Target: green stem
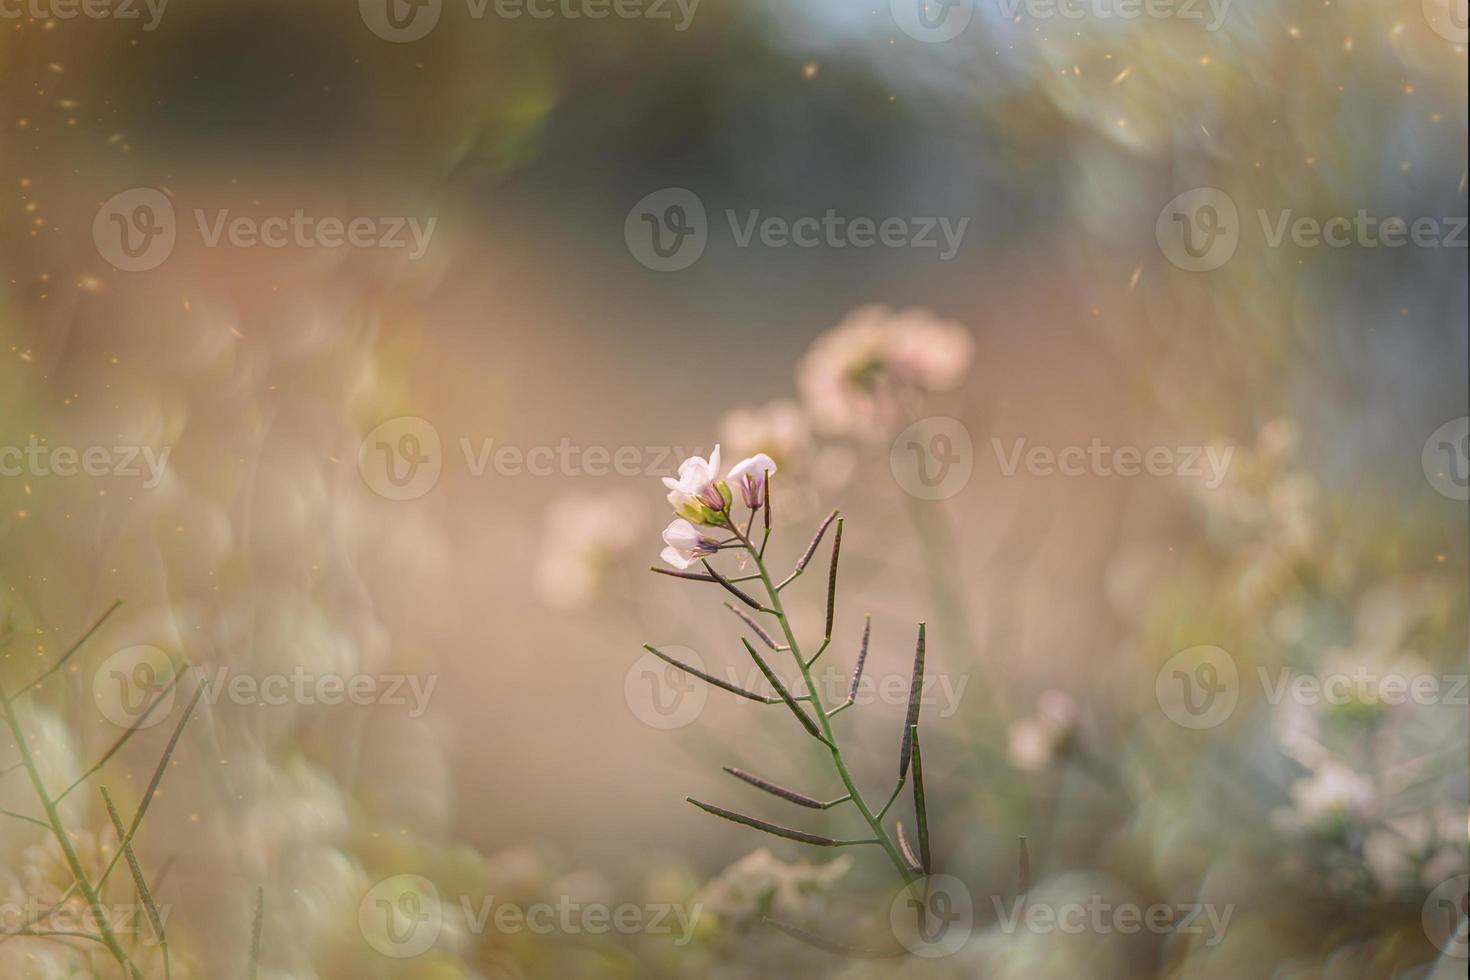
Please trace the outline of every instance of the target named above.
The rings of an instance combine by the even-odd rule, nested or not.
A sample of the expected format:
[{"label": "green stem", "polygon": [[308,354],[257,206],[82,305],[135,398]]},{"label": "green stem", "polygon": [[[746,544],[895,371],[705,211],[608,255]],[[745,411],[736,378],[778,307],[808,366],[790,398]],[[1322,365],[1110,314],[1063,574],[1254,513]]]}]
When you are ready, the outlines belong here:
[{"label": "green stem", "polygon": [[142,975],[132,963],[113,931],[109,917],[96,890],[87,876],[63,823],[58,809],[46,789],[7,692],[0,685],[0,707],[36,794],[43,807],[50,830],[57,840],[70,870],[96,920],[101,941],[120,966],[124,967],[135,980],[142,980]]},{"label": "green stem", "polygon": [[834,732],[833,726],[820,698],[819,691],[811,676],[809,663],[803,655],[780,597],[779,588],[773,583],[761,552],[737,529],[743,545],[754,559],[759,579],[767,591],[770,611],[778,619],[790,651],[802,676],[821,731],[832,757],[834,765],[853,802],[874,834],[874,841],[884,849],[906,884],[913,884],[917,879],[879,818],[875,815],[862,796],[851,775]]}]

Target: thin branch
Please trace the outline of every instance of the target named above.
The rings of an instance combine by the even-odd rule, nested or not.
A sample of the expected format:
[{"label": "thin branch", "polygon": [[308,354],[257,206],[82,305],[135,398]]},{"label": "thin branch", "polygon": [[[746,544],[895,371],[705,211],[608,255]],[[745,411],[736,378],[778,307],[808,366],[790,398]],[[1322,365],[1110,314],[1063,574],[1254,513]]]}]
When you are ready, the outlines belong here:
[{"label": "thin branch", "polygon": [[1018,894],[1024,897],[1029,892],[1031,883],[1031,863],[1028,845],[1028,838],[1024,835],[1020,835],[1019,843],[1017,882]]},{"label": "thin branch", "polygon": [[11,817],[40,827],[44,829],[50,830],[50,825],[43,820],[4,808],[0,808],[0,815]]},{"label": "thin branch", "polygon": [[749,784],[797,805],[811,809],[826,810],[853,799],[850,794],[828,802],[821,802],[812,797],[785,788],[740,769],[726,766],[723,770],[733,776]]},{"label": "thin branch", "polygon": [[681,579],[704,582],[713,582],[717,581],[713,576],[703,574],[664,568],[657,566],[650,566],[650,571],[655,573]]},{"label": "thin branch", "polygon": [[686,797],[686,801],[715,816],[780,837],[816,846],[829,847],[856,846],[881,843],[877,838],[846,840],[835,839],[783,827],[710,804],[705,803],[691,797]]},{"label": "thin branch", "polygon": [[725,607],[743,621],[761,640],[767,647],[774,651],[783,652],[790,648],[777,644],[771,636],[757,621],[742,610],[726,601]]},{"label": "thin branch", "polygon": [[169,684],[163,689],[133,725],[124,732],[102,756],[98,761],[71,784],[56,798],[58,803],[66,798],[69,794],[104,767],[126,744],[132,737],[147,726],[148,720],[159,706],[167,700],[182,678],[182,673],[175,673]]},{"label": "thin branch", "polygon": [[776,591],[780,591],[803,573],[808,563],[814,554],[827,529],[838,516],[838,511],[834,510],[822,522],[810,544],[790,575],[775,587]]},{"label": "thin branch", "polygon": [[826,740],[818,726],[794,700],[781,681],[746,638],[742,637],[741,641],[779,697],[784,701],[810,735],[826,744]]},{"label": "thin branch", "polygon": [[101,627],[123,602],[118,600],[113,603],[79,639],[49,668],[18,690],[17,696],[32,690],[60,670]]},{"label": "thin branch", "polygon": [[264,891],[263,886],[258,886],[256,906],[253,925],[250,950],[249,973],[250,980],[257,980],[259,968],[263,927],[264,905]]},{"label": "thin branch", "polygon": [[765,704],[777,704],[781,699],[757,694],[680,661],[662,652],[650,644],[644,644],[643,648],[668,664],[682,671],[700,679],[714,686],[747,699]]},{"label": "thin branch", "polygon": [[708,573],[724,588],[746,605],[760,612],[769,613],[774,612],[762,605],[713,568],[707,560],[703,560],[702,563]]}]

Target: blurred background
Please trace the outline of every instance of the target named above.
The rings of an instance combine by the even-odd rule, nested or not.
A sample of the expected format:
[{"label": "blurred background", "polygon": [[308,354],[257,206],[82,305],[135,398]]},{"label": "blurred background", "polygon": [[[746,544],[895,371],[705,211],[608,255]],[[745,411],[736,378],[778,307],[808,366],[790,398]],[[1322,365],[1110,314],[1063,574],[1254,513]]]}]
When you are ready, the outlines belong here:
[{"label": "blurred background", "polygon": [[[129,813],[152,801],[133,847],[168,916],[172,976],[289,978],[920,977],[1440,978],[1464,970],[1467,864],[1467,350],[1465,5],[1455,0],[1239,0],[1132,7],[1126,0],[532,2],[0,1],[0,610],[8,623],[0,676],[43,783],[60,790],[124,743],[56,812],[83,863],[101,871],[119,848],[98,783]],[[881,804],[894,782],[918,621],[928,623],[923,751],[934,868],[959,883],[971,908],[936,940],[904,931],[896,871],[876,848],[815,849],[700,813],[686,796],[834,838],[862,832],[851,807],[802,811],[720,772],[735,765],[823,800],[842,795],[830,761],[783,711],[698,686],[643,653],[653,642],[744,686],[759,686],[719,586],[653,574],[670,514],[661,479],[719,444],[726,465],[760,451],[775,460],[772,573],[784,576],[832,508],[845,517],[834,639],[818,670],[828,705],[840,702],[869,615],[871,692],[833,722],[862,793]],[[0,736],[0,808],[0,866],[0,973],[29,979],[125,976],[99,943],[22,933],[30,908],[80,900],[13,733]],[[1195,928],[1050,930],[1009,919],[1023,891],[1031,907],[1209,908]],[[784,598],[804,645],[822,636],[829,539]],[[366,695],[331,704],[319,685],[270,699],[248,685],[290,676],[364,683]],[[160,948],[141,914],[125,938],[144,977],[164,976]],[[573,908],[544,930],[482,913]],[[188,707],[196,676],[247,684]],[[139,888],[119,872],[102,898],[136,911]],[[598,931],[587,911],[623,908],[636,923]],[[1344,676],[1371,678],[1332,700],[1308,690]],[[24,687],[85,635],[88,641],[43,686]],[[1424,681],[1419,697],[1384,696],[1384,678]]]}]

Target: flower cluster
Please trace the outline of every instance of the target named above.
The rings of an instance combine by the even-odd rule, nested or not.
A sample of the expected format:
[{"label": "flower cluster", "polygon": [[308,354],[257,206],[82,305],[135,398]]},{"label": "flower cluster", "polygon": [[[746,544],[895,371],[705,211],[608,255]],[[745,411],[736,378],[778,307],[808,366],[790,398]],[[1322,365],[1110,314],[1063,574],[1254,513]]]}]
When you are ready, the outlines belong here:
[{"label": "flower cluster", "polygon": [[716,445],[709,458],[691,457],[681,464],[677,478],[664,477],[663,482],[669,490],[667,499],[677,516],[662,533],[666,545],[661,557],[672,566],[682,570],[719,550],[721,543],[705,534],[699,528],[733,528],[731,509],[734,499],[733,487],[739,490],[742,499],[753,515],[765,505],[768,479],[776,472],[776,464],[767,454],[759,453],[737,463],[724,478],[720,478],[721,449]]}]

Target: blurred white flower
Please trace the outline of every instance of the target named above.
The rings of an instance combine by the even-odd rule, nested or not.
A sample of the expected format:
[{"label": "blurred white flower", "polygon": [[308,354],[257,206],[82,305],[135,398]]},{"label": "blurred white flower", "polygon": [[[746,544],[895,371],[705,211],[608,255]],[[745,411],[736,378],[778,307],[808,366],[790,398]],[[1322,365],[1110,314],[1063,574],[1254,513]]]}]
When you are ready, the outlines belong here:
[{"label": "blurred white flower", "polygon": [[717,444],[708,459],[697,456],[688,458],[680,465],[678,478],[664,477],[662,482],[671,491],[666,498],[676,514],[690,522],[705,525],[715,525],[723,522],[720,514],[727,509],[731,500],[729,489],[719,478],[721,448]]},{"label": "blurred white flower", "polygon": [[852,311],[842,323],[818,337],[804,356],[798,371],[798,387],[804,404],[821,432],[850,435],[873,441],[887,437],[920,393],[950,390],[964,378],[973,357],[974,341],[967,329],[955,322],[940,320],[927,310],[915,309],[894,312],[883,306],[871,305]]},{"label": "blurred white flower", "polygon": [[706,885],[695,898],[696,905],[736,926],[758,922],[767,915],[789,921],[798,921],[810,915],[814,905],[849,871],[851,859],[844,856],[819,866],[803,861],[789,864],[778,859],[764,847],[739,860]]},{"label": "blurred white flower", "polygon": [[1470,811],[1462,804],[1445,804],[1401,817],[1390,819],[1369,834],[1364,844],[1364,862],[1382,888],[1390,892],[1402,889],[1431,889],[1448,879],[1465,872],[1470,864],[1470,825],[1466,822]]},{"label": "blurred white flower", "polygon": [[538,594],[547,605],[559,609],[583,608],[597,596],[618,558],[631,550],[645,524],[637,499],[630,492],[601,494],[571,494],[558,499],[549,509],[545,523],[545,532],[535,571]]},{"label": "blurred white flower", "polygon": [[760,508],[764,503],[767,478],[777,472],[776,463],[768,456],[762,452],[738,462],[729,472],[728,482],[741,492],[744,503],[753,510]]},{"label": "blurred white flower", "polygon": [[1367,819],[1376,807],[1377,795],[1370,781],[1351,767],[1337,760],[1327,760],[1308,776],[1293,782],[1290,792],[1293,805],[1287,819],[1290,825],[1310,831],[1329,832],[1336,830],[1343,822],[1357,822]]},{"label": "blurred white flower", "polygon": [[663,533],[663,539],[666,545],[661,554],[662,559],[676,568],[686,569],[698,559],[715,553],[718,549],[718,543],[702,534],[699,529],[683,518],[677,518],[667,526]]},{"label": "blurred white flower", "polygon": [[1039,695],[1036,713],[1011,724],[1008,731],[1008,758],[1016,768],[1028,771],[1039,771],[1048,767],[1066,752],[1075,734],[1078,715],[1077,704],[1068,694],[1057,690],[1048,690]]}]

